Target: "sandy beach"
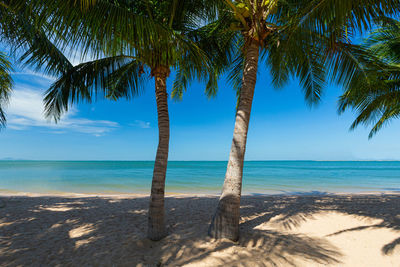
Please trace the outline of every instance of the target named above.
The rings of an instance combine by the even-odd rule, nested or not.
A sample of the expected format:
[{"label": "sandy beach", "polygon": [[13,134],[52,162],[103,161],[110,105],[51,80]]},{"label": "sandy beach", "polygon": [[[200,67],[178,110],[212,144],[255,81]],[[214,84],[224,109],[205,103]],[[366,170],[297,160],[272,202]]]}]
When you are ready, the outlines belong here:
[{"label": "sandy beach", "polygon": [[166,197],[167,221],[169,236],[159,242],[152,242],[145,238],[146,230],[148,197],[142,196],[73,197],[59,196],[0,196],[0,258],[1,266],[327,266],[400,266],[400,196],[392,194],[336,195],[268,196],[243,196],[241,206],[241,238],[237,243],[226,240],[216,242],[207,237],[207,227],[217,202],[217,196],[198,196],[178,195]]}]

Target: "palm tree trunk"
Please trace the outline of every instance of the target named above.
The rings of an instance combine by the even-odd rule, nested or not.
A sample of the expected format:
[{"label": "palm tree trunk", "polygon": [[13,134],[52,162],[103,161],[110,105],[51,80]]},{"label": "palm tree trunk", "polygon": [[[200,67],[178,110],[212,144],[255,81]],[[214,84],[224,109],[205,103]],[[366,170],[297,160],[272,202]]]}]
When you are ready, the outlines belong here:
[{"label": "palm tree trunk", "polygon": [[166,88],[166,81],[169,74],[169,68],[163,67],[158,67],[151,72],[155,78],[155,86],[158,118],[159,142],[154,166],[152,183],[148,219],[148,238],[155,241],[163,238],[166,234],[164,220],[164,213],[165,215],[164,204],[165,180],[167,167],[169,147],[169,138],[170,132],[169,123],[168,102],[168,98]]},{"label": "palm tree trunk", "polygon": [[238,240],[239,236],[240,201],[242,184],[243,168],[246,145],[252,103],[257,76],[257,72],[259,52],[259,47],[258,42],[252,41],[247,47],[245,57],[245,63],[243,73],[242,84],[238,108],[237,110],[233,138],[225,179],[221,196],[219,200],[218,206],[209,228],[209,236],[216,238],[227,238],[234,241]]}]

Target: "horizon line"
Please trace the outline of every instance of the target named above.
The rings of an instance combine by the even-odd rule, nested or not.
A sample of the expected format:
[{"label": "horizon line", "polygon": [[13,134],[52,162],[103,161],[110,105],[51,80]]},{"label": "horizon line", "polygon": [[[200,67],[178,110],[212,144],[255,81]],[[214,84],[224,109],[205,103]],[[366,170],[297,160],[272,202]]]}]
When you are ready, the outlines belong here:
[{"label": "horizon line", "polygon": [[[351,160],[321,160],[299,159],[277,159],[275,160],[267,159],[255,160],[245,160],[245,162],[272,162],[276,161],[299,162],[400,162],[400,160],[396,159],[385,159],[381,160],[377,159],[365,160],[361,159]],[[154,162],[154,160],[114,160],[110,159],[98,160],[95,159],[91,160],[82,160],[76,159],[78,160],[70,159],[66,160],[60,159],[13,159],[3,158],[5,159],[0,159],[0,161],[38,161],[57,162],[61,161],[68,162]],[[168,160],[168,162],[228,162],[228,160]]]}]

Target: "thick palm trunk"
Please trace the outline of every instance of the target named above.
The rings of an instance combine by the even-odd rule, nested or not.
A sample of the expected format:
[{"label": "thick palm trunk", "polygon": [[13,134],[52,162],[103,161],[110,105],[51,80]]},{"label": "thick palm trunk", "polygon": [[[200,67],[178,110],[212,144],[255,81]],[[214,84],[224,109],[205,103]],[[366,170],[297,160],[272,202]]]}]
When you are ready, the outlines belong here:
[{"label": "thick palm trunk", "polygon": [[233,137],[225,179],[221,196],[218,205],[216,213],[213,218],[209,230],[209,236],[216,238],[227,238],[234,241],[238,240],[239,236],[240,200],[241,195],[243,168],[246,145],[249,122],[257,75],[257,71],[259,52],[259,46],[257,42],[251,42],[246,49],[245,60],[240,97],[237,111]]},{"label": "thick palm trunk", "polygon": [[159,67],[152,71],[155,78],[155,86],[158,118],[159,142],[154,166],[152,183],[148,219],[148,238],[152,240],[161,240],[166,234],[164,220],[164,213],[165,215],[164,204],[165,180],[167,167],[169,147],[169,138],[170,132],[169,125],[168,98],[166,88],[166,81],[169,74],[169,69],[164,67]]}]

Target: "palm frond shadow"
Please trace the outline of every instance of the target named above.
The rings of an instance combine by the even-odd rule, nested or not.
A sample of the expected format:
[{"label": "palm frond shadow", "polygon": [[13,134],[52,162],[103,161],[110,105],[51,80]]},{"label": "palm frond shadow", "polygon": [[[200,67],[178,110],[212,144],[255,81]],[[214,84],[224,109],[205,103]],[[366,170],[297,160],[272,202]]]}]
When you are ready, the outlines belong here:
[{"label": "palm frond shadow", "polygon": [[[167,253],[163,252],[162,262],[169,266],[183,266],[190,263],[194,264],[206,261],[211,266],[301,266],[300,262],[309,261],[324,264],[336,263],[340,262],[341,253],[333,246],[324,240],[300,235],[290,234],[284,234],[274,231],[270,231],[252,230],[254,231],[241,233],[241,237],[237,243],[228,240],[218,241],[214,241],[207,238],[190,238],[191,242],[183,241],[184,245],[179,243],[173,245],[169,244],[167,248]],[[206,249],[204,244],[208,242],[207,246],[213,249]],[[242,246],[248,249],[245,251],[241,251]]]},{"label": "palm frond shadow", "polygon": [[263,214],[259,215],[251,213],[251,209],[242,209],[241,212],[242,217],[252,216],[241,223],[241,229],[248,228],[253,228],[263,223],[267,222],[274,217],[279,216],[274,223],[279,224],[283,229],[289,230],[298,226],[307,220],[313,218],[313,215],[316,211],[314,198],[310,197],[286,196],[287,197],[273,199],[269,197],[265,200],[254,202],[254,198],[244,198],[242,203],[245,207],[247,203],[257,203],[257,210],[265,209],[267,211]]},{"label": "palm frond shadow", "polygon": [[[166,197],[166,210],[169,235],[161,242],[153,242],[145,238],[146,229],[148,201],[147,197],[119,199],[110,198],[16,197],[0,197],[0,261],[3,266],[34,265],[52,265],[91,266],[95,265],[134,266],[141,263],[150,266],[179,266],[200,261],[209,262],[211,266],[300,266],[306,262],[328,264],[340,262],[342,253],[325,239],[290,233],[286,230],[295,227],[322,210],[332,210],[354,215],[381,219],[382,223],[369,227],[384,227],[400,231],[399,217],[400,203],[400,196],[356,196],[326,196],[243,196],[241,211],[242,216],[240,240],[235,243],[227,240],[215,241],[206,236],[208,225],[218,199],[214,197]],[[282,225],[284,230],[258,230],[259,225],[272,220]],[[383,247],[382,252],[389,255],[400,243],[399,238]],[[361,229],[344,229],[348,231],[361,231]]]},{"label": "palm frond shadow", "polygon": [[[241,204],[246,207],[246,203],[257,203],[264,206],[264,208],[267,212],[263,214],[255,214],[250,212],[254,207],[243,208],[241,211],[242,218],[251,214],[250,219],[245,219],[241,225],[241,228],[255,227],[274,218],[274,223],[287,230],[298,227],[302,223],[309,219],[313,219],[315,214],[322,211],[335,211],[351,215],[374,219],[378,219],[382,222],[372,225],[355,227],[338,231],[327,236],[332,236],[354,231],[360,231],[368,229],[372,229],[385,228],[400,231],[400,195],[367,195],[361,196],[353,195],[331,195],[327,194],[318,196],[309,195],[299,196],[284,196],[279,198],[271,197],[262,197],[261,201],[256,202],[251,198],[244,198]],[[392,253],[396,247],[400,245],[400,237],[387,244],[382,247],[382,254],[387,255]]]}]

